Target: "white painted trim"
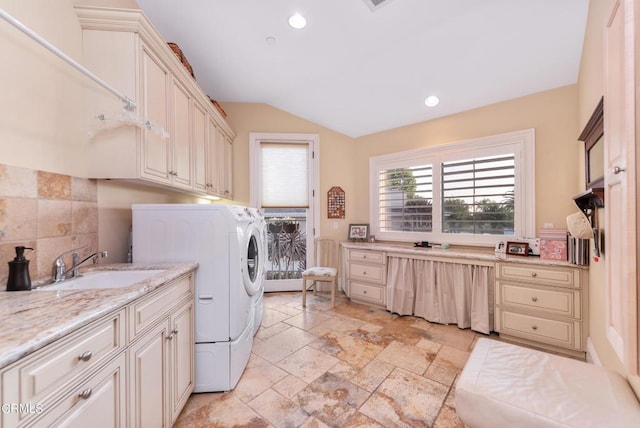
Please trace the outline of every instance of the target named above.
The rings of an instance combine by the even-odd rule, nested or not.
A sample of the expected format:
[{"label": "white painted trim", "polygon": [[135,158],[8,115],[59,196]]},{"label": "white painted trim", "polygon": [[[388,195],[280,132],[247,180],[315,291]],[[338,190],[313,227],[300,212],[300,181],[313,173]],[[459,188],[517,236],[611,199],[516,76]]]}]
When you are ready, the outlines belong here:
[{"label": "white painted trim", "polygon": [[[285,133],[249,133],[250,192],[250,206],[258,208],[261,204],[259,188],[260,154],[259,146],[262,141],[285,143],[307,143],[310,147],[310,164],[311,168],[309,180],[309,195],[311,220],[310,224],[311,228],[307,227],[307,263],[309,266],[310,261],[315,259],[314,238],[320,235],[320,140],[319,134]],[[285,285],[279,286],[277,290],[267,290],[270,291],[286,291],[280,287],[289,288]]]},{"label": "white painted trim", "polygon": [[587,338],[586,348],[587,354],[586,358],[587,362],[591,363],[598,366],[602,366],[602,363],[590,337]]},{"label": "white painted trim", "polygon": [[383,169],[423,164],[432,164],[434,168],[434,179],[433,186],[434,192],[433,213],[440,213],[439,188],[439,175],[437,171],[440,163],[452,159],[471,158],[479,154],[484,155],[494,150],[498,153],[510,145],[516,155],[517,167],[521,173],[516,177],[525,177],[516,181],[516,193],[525,196],[517,199],[515,209],[522,214],[516,219],[516,235],[514,239],[535,237],[535,129],[526,129],[502,134],[440,145],[381,155],[371,157],[369,161],[370,220],[371,232],[379,239],[401,241],[429,240],[470,245],[493,245],[506,237],[502,236],[458,235],[443,234],[439,232],[441,226],[439,215],[433,215],[433,232],[414,233],[402,232],[380,232],[379,228],[378,196],[379,171]]}]

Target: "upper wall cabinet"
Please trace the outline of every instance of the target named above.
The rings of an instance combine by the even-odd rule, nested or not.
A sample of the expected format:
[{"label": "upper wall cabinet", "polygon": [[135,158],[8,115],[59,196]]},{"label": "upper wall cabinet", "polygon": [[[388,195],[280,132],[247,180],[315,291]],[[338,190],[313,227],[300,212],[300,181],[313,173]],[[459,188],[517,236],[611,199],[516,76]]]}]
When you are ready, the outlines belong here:
[{"label": "upper wall cabinet", "polygon": [[232,198],[231,178],[232,144],[235,134],[192,77],[185,69],[161,36],[139,10],[75,6],[83,33],[83,57],[85,66],[136,101],[137,107],[133,113],[124,110],[121,103],[95,85],[88,84],[85,90],[86,125],[92,136],[87,148],[87,160],[91,177],[136,180],[202,195],[208,195]]}]

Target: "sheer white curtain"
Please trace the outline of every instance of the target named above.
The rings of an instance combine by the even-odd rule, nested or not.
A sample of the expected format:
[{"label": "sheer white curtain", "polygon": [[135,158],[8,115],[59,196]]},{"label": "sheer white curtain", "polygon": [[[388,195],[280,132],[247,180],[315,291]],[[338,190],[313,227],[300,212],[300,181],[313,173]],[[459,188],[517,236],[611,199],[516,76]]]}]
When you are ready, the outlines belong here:
[{"label": "sheer white curtain", "polygon": [[456,324],[461,328],[468,328],[487,334],[493,329],[493,295],[494,267],[488,266],[454,263],[397,257],[389,256],[388,261],[387,288],[387,309],[401,315],[413,315],[425,318],[429,321],[446,324]]}]

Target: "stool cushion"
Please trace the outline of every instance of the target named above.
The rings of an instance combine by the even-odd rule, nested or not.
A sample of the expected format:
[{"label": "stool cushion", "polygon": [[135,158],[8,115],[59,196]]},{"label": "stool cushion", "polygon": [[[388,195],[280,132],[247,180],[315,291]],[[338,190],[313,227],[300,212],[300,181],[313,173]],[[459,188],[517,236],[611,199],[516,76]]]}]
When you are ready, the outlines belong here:
[{"label": "stool cushion", "polygon": [[304,276],[326,276],[328,277],[337,275],[337,269],[329,267],[312,267],[302,272],[303,277]]},{"label": "stool cushion", "polygon": [[456,388],[456,413],[466,425],[473,428],[496,427],[540,428],[545,427],[623,427],[640,426],[640,404],[627,381],[619,374],[608,369],[583,362],[481,337],[475,346],[458,380]]}]

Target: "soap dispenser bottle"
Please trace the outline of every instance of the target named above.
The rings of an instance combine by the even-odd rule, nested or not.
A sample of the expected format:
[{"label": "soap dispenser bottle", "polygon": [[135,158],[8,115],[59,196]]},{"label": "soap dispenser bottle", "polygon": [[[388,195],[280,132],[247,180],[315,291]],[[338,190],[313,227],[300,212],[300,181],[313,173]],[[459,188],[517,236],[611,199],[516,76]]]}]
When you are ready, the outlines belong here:
[{"label": "soap dispenser bottle", "polygon": [[25,259],[24,252],[26,249],[33,250],[33,248],[21,246],[15,247],[16,255],[13,261],[8,262],[9,266],[9,272],[6,291],[16,291],[31,290],[31,281],[29,273],[29,260]]}]

